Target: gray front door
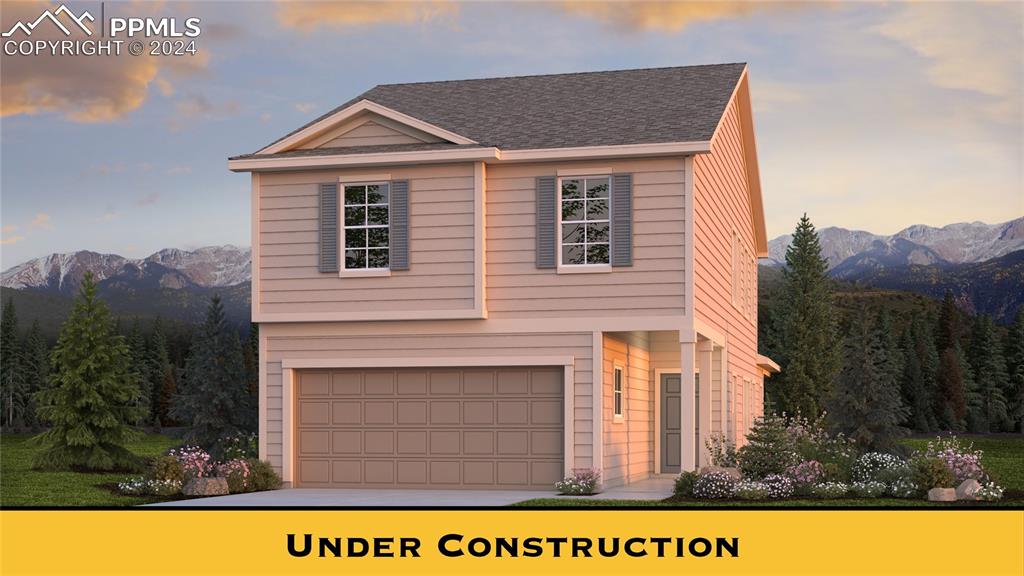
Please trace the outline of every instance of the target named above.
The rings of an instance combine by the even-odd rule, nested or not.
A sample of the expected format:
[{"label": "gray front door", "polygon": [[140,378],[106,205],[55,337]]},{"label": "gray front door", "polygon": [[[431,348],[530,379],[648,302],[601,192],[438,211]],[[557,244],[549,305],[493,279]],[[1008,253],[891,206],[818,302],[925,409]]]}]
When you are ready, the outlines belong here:
[{"label": "gray front door", "polygon": [[679,473],[681,469],[681,374],[661,374],[661,409],[659,417],[659,428],[661,436],[661,473]]}]

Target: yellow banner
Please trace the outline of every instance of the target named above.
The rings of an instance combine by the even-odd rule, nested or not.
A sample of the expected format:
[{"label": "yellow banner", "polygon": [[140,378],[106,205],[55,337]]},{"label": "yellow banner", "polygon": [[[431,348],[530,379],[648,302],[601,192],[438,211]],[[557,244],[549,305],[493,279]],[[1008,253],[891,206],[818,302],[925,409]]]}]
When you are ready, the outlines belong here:
[{"label": "yellow banner", "polygon": [[563,574],[570,572],[629,574],[847,574],[870,573],[907,574],[1024,574],[1024,511],[600,511],[596,510],[422,511],[224,511],[220,510],[26,511],[0,511],[0,568],[3,574],[268,574],[272,573]]}]

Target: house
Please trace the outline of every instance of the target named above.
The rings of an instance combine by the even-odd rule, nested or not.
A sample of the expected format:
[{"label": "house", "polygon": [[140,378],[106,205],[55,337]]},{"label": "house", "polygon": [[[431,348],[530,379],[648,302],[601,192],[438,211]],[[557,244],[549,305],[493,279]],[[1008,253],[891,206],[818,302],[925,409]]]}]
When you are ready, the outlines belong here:
[{"label": "house", "polygon": [[757,257],[768,255],[747,74],[744,63],[377,86],[252,154],[229,158],[230,170],[252,173],[252,316],[260,326],[260,453],[295,487],[548,488],[571,469],[599,467],[606,487],[696,468],[708,462],[705,440],[721,433],[739,443],[763,408],[763,377],[778,366],[757,353]]}]

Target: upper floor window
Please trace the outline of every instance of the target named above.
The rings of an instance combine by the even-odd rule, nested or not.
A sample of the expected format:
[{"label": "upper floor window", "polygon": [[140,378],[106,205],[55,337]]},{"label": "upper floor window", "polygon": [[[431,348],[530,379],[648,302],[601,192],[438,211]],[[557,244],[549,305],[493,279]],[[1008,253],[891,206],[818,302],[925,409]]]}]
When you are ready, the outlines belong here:
[{"label": "upper floor window", "polygon": [[608,266],[610,262],[610,215],[609,200],[610,177],[563,178],[561,182],[559,219],[560,241],[559,266],[581,266],[585,265]]},{"label": "upper floor window", "polygon": [[344,185],[344,225],[343,229],[344,263],[344,270],[376,270],[389,268],[389,195],[388,184],[372,184]]},{"label": "upper floor window", "polygon": [[613,414],[615,418],[623,418],[623,369],[620,367],[615,367],[613,375]]}]

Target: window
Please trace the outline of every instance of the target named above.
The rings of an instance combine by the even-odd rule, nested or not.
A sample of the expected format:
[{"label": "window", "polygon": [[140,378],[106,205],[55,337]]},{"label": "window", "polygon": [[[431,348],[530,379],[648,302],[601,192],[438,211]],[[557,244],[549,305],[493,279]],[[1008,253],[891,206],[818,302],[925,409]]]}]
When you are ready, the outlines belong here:
[{"label": "window", "polygon": [[561,180],[560,209],[559,228],[561,233],[559,265],[564,266],[597,265],[606,267],[610,262],[609,177],[590,177],[586,178],[565,178]]},{"label": "window", "polygon": [[740,259],[739,254],[739,241],[737,232],[733,229],[732,238],[731,263],[731,273],[732,302],[735,307],[739,308],[740,304],[740,280],[739,263]]},{"label": "window", "polygon": [[623,418],[623,369],[620,367],[615,367],[613,375],[613,413],[615,418]]},{"label": "window", "polygon": [[387,269],[389,265],[389,193],[387,184],[344,185],[344,224],[343,233],[345,270],[372,270]]},{"label": "window", "polygon": [[736,376],[730,375],[730,377],[726,379],[727,384],[726,397],[726,433],[728,441],[734,441],[734,435],[735,431],[733,425],[733,381]]}]

